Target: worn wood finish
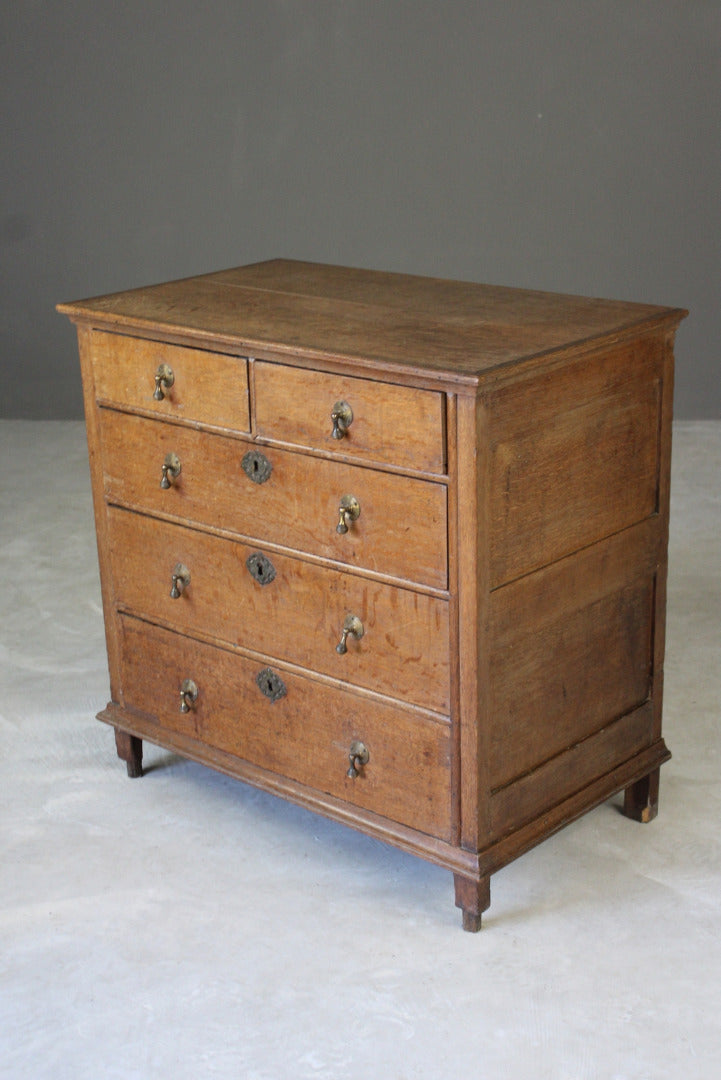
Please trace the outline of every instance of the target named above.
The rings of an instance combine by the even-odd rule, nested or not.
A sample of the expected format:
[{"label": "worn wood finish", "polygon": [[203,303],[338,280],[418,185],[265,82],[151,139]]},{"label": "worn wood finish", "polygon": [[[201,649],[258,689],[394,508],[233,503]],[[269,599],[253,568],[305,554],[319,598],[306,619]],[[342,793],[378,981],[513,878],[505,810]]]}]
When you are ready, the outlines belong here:
[{"label": "worn wood finish", "polygon": [[487,656],[484,650],[484,627],[487,617],[485,568],[487,564],[485,536],[478,534],[476,523],[483,519],[484,497],[482,478],[486,461],[478,431],[476,399],[464,396],[458,398],[455,436],[454,477],[457,542],[456,550],[457,566],[452,590],[458,602],[457,646],[459,690],[457,738],[459,746],[460,844],[468,850],[478,850],[488,832],[487,813],[487,779],[488,759],[486,742],[487,728],[479,721],[484,712],[484,696],[487,691],[486,670]]},{"label": "worn wood finish", "polygon": [[590,784],[596,776],[610,772],[615,765],[638,754],[652,743],[653,719],[651,703],[646,703],[614,721],[610,721],[600,730],[584,739],[573,743],[564,751],[556,754],[493,793],[491,797],[491,836],[496,839],[538,817],[545,810],[551,808],[578,789]]},{"label": "worn wood finish", "polygon": [[115,732],[115,738],[118,757],[126,762],[128,777],[133,778],[142,777],[142,758],[143,752],[142,739],[117,728]]},{"label": "worn wood finish", "polygon": [[[125,706],[154,715],[162,727],[177,731],[261,767],[342,798],[434,836],[447,839],[450,826],[449,727],[380,701],[362,700],[348,692],[299,675],[275,664],[272,669],[285,683],[285,694],[272,702],[260,690],[256,681],[268,665],[129,618],[123,618],[123,697]],[[371,756],[355,778],[348,777],[350,747],[355,739],[364,742]],[[186,713],[180,712],[180,688],[185,678],[192,678],[199,688],[197,703]]]},{"label": "worn wood finish", "polygon": [[454,876],[455,898],[456,906],[462,909],[463,929],[469,932],[478,932],[481,928],[482,913],[490,907],[490,876],[486,875],[479,878],[467,878],[457,872]]},{"label": "worn wood finish", "polygon": [[110,566],[107,509],[104,496],[104,484],[100,445],[100,427],[101,413],[95,398],[92,358],[92,331],[82,323],[78,328],[78,342],[83,391],[89,461],[100,572],[100,580],[106,645],[108,661],[111,700],[119,700],[120,688],[118,680],[119,664],[119,629],[117,621]]},{"label": "worn wood finish", "polygon": [[[267,538],[282,546],[390,576],[444,589],[447,583],[446,528],[446,485],[304,456],[266,446],[262,451],[273,467],[269,480],[261,485],[251,481],[240,466],[251,445],[241,441],[106,410],[103,418],[101,441],[107,499],[137,509],[227,530],[261,542]],[[360,516],[342,536],[337,531],[340,501],[345,494],[355,495],[361,506]],[[162,465],[168,453],[175,453],[181,461],[182,472],[166,491],[160,488]]]},{"label": "worn wood finish", "polygon": [[[267,553],[275,575],[267,584],[261,584],[251,575],[246,562],[263,549],[114,508],[110,512],[110,545],[116,602],[122,609],[182,631],[200,633],[236,644],[443,714],[449,714],[449,636],[448,601],[272,552]],[[363,622],[363,638],[347,637],[345,654],[337,653],[345,618],[353,613]],[[183,564],[191,574],[190,584],[176,599],[171,596],[172,575],[176,564]]]},{"label": "worn wood finish", "polygon": [[660,771],[658,768],[627,787],[624,793],[624,814],[634,820],[644,823],[648,823],[656,817],[658,812],[659,788]]},{"label": "worn wood finish", "polygon": [[[247,369],[247,362],[244,358],[138,338],[96,331],[92,336],[90,344],[97,399],[101,401],[165,418],[195,422],[247,432],[250,427]],[[171,368],[174,378],[172,385],[161,389],[164,396],[160,401],[154,398],[156,372],[163,363]]]},{"label": "worn wood finish", "polygon": [[[443,399],[441,394],[359,378],[334,376],[284,365],[256,362],[254,369],[256,426],[258,435],[307,448],[324,447],[328,450],[355,458],[440,474],[445,472],[445,453]],[[333,438],[332,410],[338,401],[345,401],[351,407],[353,418],[342,439]]]},{"label": "worn wood finish", "polygon": [[609,722],[642,705],[651,695],[653,671],[652,636],[657,543],[655,521],[651,518],[640,526],[616,535],[491,594],[491,626],[490,687],[491,739],[490,788],[500,788],[583,740]]},{"label": "worn wood finish", "polygon": [[577,362],[545,378],[529,378],[493,391],[486,402],[492,417],[490,435],[493,474],[491,580],[494,588],[647,518],[658,507],[661,346],[657,340],[644,340],[596,356],[582,364]]},{"label": "worn wood finish", "polygon": [[491,874],[534,846],[614,795],[634,785],[670,759],[671,755],[662,739],[624,760],[620,761],[605,773],[599,768],[594,779],[565,797],[559,799],[543,812],[532,817],[524,824],[508,830],[505,834],[488,843],[478,855],[477,873],[481,876]]},{"label": "worn wood finish", "polygon": [[660,740],[662,732],[663,692],[665,641],[667,574],[667,554],[669,531],[670,479],[674,374],[673,335],[667,333],[662,340],[664,345],[662,375],[659,438],[658,513],[658,562],[656,576],[653,649],[654,681],[654,737]]},{"label": "worn wood finish", "polygon": [[[659,767],[670,757],[661,735],[674,332],[683,310],[276,260],[59,307],[78,324],[112,696],[100,718],[115,727],[118,752],[133,776],[141,774],[144,737],[451,869],[465,930],[479,930],[493,872],[610,796],[623,790],[626,815],[647,822],[657,813]],[[162,355],[178,376],[174,395],[155,403],[149,380]],[[241,459],[253,449],[272,465],[270,480],[256,485],[242,472]],[[271,559],[277,576],[267,587],[249,577],[245,560],[259,552]],[[331,439],[330,409],[347,399],[355,418],[344,439]],[[362,511],[344,536],[335,532],[342,494],[356,495]],[[338,655],[339,621],[355,613],[367,632]],[[168,596],[175,563],[187,564],[192,580],[178,598]],[[167,490],[160,490],[161,465],[173,451],[183,468]],[[371,754],[365,765],[357,754],[349,777],[351,742],[362,741]]]},{"label": "worn wood finish", "polygon": [[685,312],[662,307],[338,267],[319,267],[285,259],[61,305],[59,311],[98,326],[147,330],[198,341],[213,348],[228,344],[262,359],[272,352],[304,366],[342,367],[350,372],[393,373],[401,383],[416,374],[434,375],[442,384],[478,384],[479,376],[528,362],[532,368],[562,350],[604,342],[610,337],[634,336],[661,323],[673,327]]}]

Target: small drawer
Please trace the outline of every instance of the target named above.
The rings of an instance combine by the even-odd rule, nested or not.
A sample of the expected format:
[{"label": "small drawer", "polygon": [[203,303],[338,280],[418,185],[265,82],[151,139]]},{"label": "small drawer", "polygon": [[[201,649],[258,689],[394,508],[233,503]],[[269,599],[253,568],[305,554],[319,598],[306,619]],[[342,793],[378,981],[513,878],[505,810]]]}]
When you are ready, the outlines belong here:
[{"label": "small drawer", "polygon": [[99,401],[179,419],[245,432],[250,429],[248,391],[247,362],[244,358],[144,339],[97,331],[92,335],[92,358],[96,397]]},{"label": "small drawer", "polygon": [[441,474],[445,473],[444,397],[442,393],[352,377],[340,376],[257,360],[254,367],[256,425],[259,436],[298,446],[323,450],[400,467]]},{"label": "small drawer", "polygon": [[[408,710],[369,700],[286,671],[269,668],[238,655],[126,617],[122,621],[121,704],[155,716],[161,728],[180,733],[277,774],[442,839],[450,838],[450,740],[448,724],[435,722]],[[349,776],[351,750],[358,741],[369,751],[367,763],[356,760],[356,776]]]},{"label": "small drawer", "polygon": [[[447,553],[446,488],[444,483],[385,472],[265,446],[261,449],[249,442],[102,408],[100,430],[105,490],[109,502],[230,532],[262,543],[267,542],[391,577],[443,589],[447,588]],[[251,465],[263,462],[256,473]]]},{"label": "small drawer", "polygon": [[448,601],[333,569],[116,508],[109,509],[111,563],[116,604],[124,610],[182,631],[197,632],[291,662],[312,670],[446,715],[449,711],[449,623]]}]

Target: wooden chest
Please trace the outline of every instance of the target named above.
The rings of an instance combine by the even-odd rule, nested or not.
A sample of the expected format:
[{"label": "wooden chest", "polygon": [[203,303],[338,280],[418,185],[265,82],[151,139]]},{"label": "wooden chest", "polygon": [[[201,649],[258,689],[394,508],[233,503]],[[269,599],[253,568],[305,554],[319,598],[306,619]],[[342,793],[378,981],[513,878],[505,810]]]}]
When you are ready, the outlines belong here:
[{"label": "wooden chest", "polygon": [[78,326],[110,672],[111,700],[99,717],[115,728],[117,749],[131,776],[141,775],[144,738],[343,822],[452,870],[465,929],[478,930],[494,870],[621,789],[627,815],[647,822],[657,812],[659,767],[669,756],[661,735],[673,344],[681,310],[278,260],[60,306]]}]

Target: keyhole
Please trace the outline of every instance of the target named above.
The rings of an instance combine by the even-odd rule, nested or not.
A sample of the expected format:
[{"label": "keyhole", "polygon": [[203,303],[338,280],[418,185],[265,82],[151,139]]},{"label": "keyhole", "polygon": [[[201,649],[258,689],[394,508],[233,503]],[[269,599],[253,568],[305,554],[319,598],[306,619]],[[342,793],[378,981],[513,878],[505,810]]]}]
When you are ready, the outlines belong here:
[{"label": "keyhole", "polygon": [[269,584],[275,579],[276,573],[275,566],[261,553],[257,552],[250,555],[246,561],[246,566],[251,575],[261,586],[265,586]]},{"label": "keyhole", "polygon": [[284,697],[287,691],[285,685],[280,677],[271,669],[263,669],[256,677],[256,684],[261,691],[271,702],[275,702],[280,698]]},{"label": "keyhole", "polygon": [[257,459],[253,459],[253,471],[257,473],[258,472],[259,464]]}]

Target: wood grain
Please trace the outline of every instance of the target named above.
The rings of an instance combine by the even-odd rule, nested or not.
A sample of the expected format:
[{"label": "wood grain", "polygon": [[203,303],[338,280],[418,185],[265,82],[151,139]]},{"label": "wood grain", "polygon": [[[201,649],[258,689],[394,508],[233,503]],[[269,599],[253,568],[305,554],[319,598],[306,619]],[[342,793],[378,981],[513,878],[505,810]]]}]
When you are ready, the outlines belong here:
[{"label": "wood grain", "polygon": [[644,341],[597,357],[593,363],[572,364],[552,377],[529,378],[490,393],[486,402],[491,416],[490,441],[493,495],[490,511],[492,532],[491,577],[493,588],[633,524],[656,512],[658,499],[661,357],[658,342]]},{"label": "wood grain", "polygon": [[[276,575],[269,584],[261,585],[249,573],[246,560],[263,547],[236,542],[111,507],[109,537],[116,602],[122,609],[186,632],[200,632],[445,714],[449,711],[449,642],[447,601],[278,554],[268,553]],[[359,641],[349,637],[346,655],[336,653],[345,617],[353,613],[361,619],[365,633]],[[191,573],[191,583],[176,600],[170,596],[171,576],[176,563],[183,563]]]},{"label": "wood grain", "polygon": [[657,538],[657,523],[651,520],[494,592],[491,599],[490,716],[491,738],[490,788],[500,788],[593,733],[605,724],[642,704],[651,694],[653,666],[652,635]]},{"label": "wood grain", "polygon": [[[248,393],[247,362],[244,358],[154,341],[97,331],[92,334],[91,350],[97,400],[147,412],[158,416],[195,422],[247,432],[250,428]],[[170,366],[174,375],[174,381],[160,401],[154,400],[155,374],[159,366],[164,363]]]},{"label": "wood grain", "polygon": [[268,263],[151,286],[59,306],[70,317],[90,320],[94,325],[132,326],[166,335],[176,333],[219,346],[226,343],[264,359],[269,351],[312,358],[314,362],[341,360],[351,369],[395,365],[397,371],[432,373],[475,384],[480,374],[529,358],[543,359],[548,352],[573,344],[577,346],[636,327],[676,324],[684,313],[678,309],[393,274],[273,260]]},{"label": "wood grain", "polygon": [[[256,362],[254,369],[257,435],[304,447],[321,448],[355,458],[441,474],[445,472],[445,451],[443,395],[371,380],[336,376],[283,365]],[[346,401],[352,409],[353,419],[343,439],[333,439],[331,413],[337,401]]]},{"label": "wood grain", "polygon": [[[366,700],[278,668],[287,688],[286,695],[273,703],[261,693],[255,681],[263,666],[234,653],[205,645],[130,618],[123,618],[123,655],[122,694],[124,705],[155,715],[164,728],[186,734],[247,761],[316,788],[440,838],[447,838],[450,826],[449,739],[448,726],[412,716],[409,712]],[[370,752],[370,760],[355,780],[347,777],[349,747],[354,739],[362,740]],[[184,678],[193,678],[199,687],[197,706],[186,714],[179,710],[179,689]]]},{"label": "wood grain", "polygon": [[104,625],[111,698],[118,700],[120,655],[119,630],[115,609],[115,601],[110,570],[107,511],[104,495],[103,467],[100,443],[100,433],[101,415],[95,397],[92,357],[92,332],[85,326],[79,325],[77,329],[90,471],[99,566]]},{"label": "wood grain", "polygon": [[608,724],[587,739],[571,746],[531,772],[493,794],[491,798],[491,833],[495,839],[519,829],[530,821],[540,818],[545,812],[621,764],[640,754],[651,745],[653,726],[652,704],[647,702],[638,708]]},{"label": "wood grain", "polygon": [[483,782],[489,765],[484,743],[487,735],[486,708],[487,681],[483,678],[488,660],[483,627],[487,619],[486,595],[487,591],[484,536],[478,534],[477,523],[483,518],[484,498],[483,478],[487,456],[483,454],[477,426],[476,401],[458,397],[456,412],[455,452],[452,459],[454,467],[454,498],[456,546],[454,564],[453,594],[457,604],[456,650],[458,668],[459,696],[454,730],[460,757],[459,777],[460,843],[468,849],[477,850],[484,845],[486,834],[487,785]]},{"label": "wood grain", "polygon": [[[350,565],[357,565],[402,579],[407,577],[432,587],[447,587],[446,492],[444,485],[267,448],[266,456],[273,466],[270,478],[264,485],[251,482],[240,465],[252,444],[103,409],[101,441],[107,498],[150,513],[159,512],[187,521],[223,528],[262,543],[268,536],[290,548]],[[354,494],[361,504],[361,515],[344,536],[336,532],[342,495]],[[183,471],[168,491],[160,488],[162,462],[170,451],[179,455]]]}]

